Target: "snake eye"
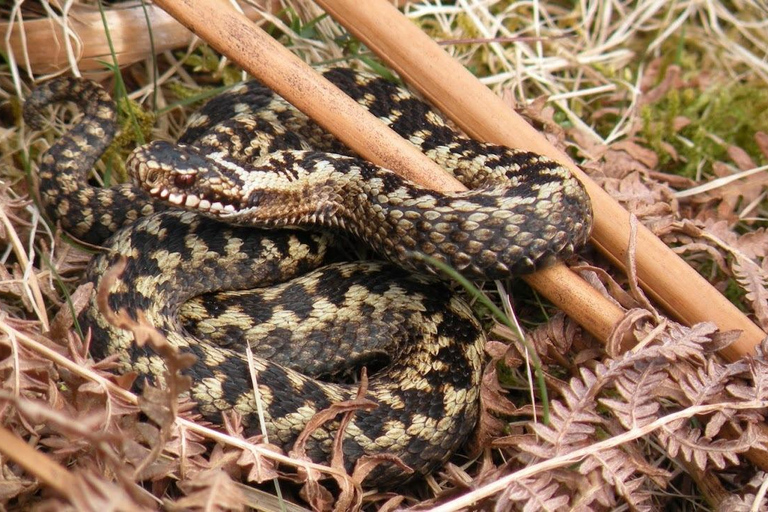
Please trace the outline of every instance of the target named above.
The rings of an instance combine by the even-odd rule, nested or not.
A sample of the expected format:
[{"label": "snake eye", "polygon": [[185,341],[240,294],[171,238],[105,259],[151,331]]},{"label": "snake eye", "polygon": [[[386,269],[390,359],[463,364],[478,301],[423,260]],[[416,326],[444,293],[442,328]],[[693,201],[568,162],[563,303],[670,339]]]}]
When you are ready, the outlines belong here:
[{"label": "snake eye", "polygon": [[189,174],[177,174],[174,178],[174,183],[177,187],[181,188],[185,188],[190,186],[194,184],[196,179],[195,175]]}]

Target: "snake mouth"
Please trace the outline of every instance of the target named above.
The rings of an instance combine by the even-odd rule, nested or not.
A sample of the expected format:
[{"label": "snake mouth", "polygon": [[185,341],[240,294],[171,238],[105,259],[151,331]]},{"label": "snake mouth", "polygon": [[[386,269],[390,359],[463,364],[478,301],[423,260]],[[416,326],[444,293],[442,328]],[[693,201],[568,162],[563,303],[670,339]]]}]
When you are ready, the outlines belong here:
[{"label": "snake mouth", "polygon": [[178,207],[216,217],[225,217],[237,214],[239,201],[233,192],[235,188],[231,181],[221,173],[216,161],[199,153],[197,148],[171,144],[164,141],[154,141],[133,151],[126,162],[138,186],[145,190],[151,197]]},{"label": "snake mouth", "polygon": [[235,214],[237,210],[233,204],[225,204],[219,201],[212,201],[194,194],[174,193],[167,189],[150,190],[150,195],[161,199],[173,205],[201,212],[218,216],[225,216],[229,214]]}]

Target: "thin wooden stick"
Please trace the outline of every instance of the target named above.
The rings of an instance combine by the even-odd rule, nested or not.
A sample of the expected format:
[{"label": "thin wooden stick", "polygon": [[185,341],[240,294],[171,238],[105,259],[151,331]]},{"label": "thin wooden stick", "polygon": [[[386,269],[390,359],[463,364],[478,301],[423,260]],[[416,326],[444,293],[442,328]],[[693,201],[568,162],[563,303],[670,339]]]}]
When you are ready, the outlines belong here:
[{"label": "thin wooden stick", "polygon": [[[592,200],[595,216],[592,242],[620,268],[624,268],[630,232],[628,212],[588,177],[563,153],[557,149],[410,21],[385,0],[317,0],[318,4],[397,71],[406,82],[423,93],[430,101],[473,137],[513,147],[519,147],[542,154],[567,166],[584,184]],[[731,361],[754,352],[754,347],[767,335],[683,260],[673,252],[647,228],[640,226],[638,232],[636,262],[640,284],[671,315],[688,325],[703,321],[712,321],[722,330],[741,330],[742,334],[737,341],[724,350],[722,355]],[[562,292],[559,271],[548,273],[537,273],[529,283],[559,306],[564,306],[554,299]],[[584,326],[588,318],[575,316],[576,320]]]}]

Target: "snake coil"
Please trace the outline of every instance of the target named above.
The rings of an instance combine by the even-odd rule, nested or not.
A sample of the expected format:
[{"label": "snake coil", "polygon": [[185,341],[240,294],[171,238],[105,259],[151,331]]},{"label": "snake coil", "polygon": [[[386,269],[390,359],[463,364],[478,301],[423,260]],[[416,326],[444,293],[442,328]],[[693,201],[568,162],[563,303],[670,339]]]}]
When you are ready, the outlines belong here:
[{"label": "snake coil", "polygon": [[[138,183],[102,188],[89,185],[88,175],[117,132],[113,101],[96,83],[69,78],[54,80],[33,91],[23,110],[28,123],[39,126],[44,106],[72,100],[84,111],[84,117],[46,152],[39,170],[41,200],[49,216],[75,237],[105,247],[89,264],[87,278],[98,286],[106,271],[122,256],[127,268],[109,291],[109,306],[145,316],[176,346],[197,356],[197,362],[189,371],[194,383],[190,394],[207,420],[220,423],[223,411],[240,412],[249,435],[260,431],[251,373],[255,376],[271,442],[290,448],[313,416],[332,404],[355,398],[358,384],[329,382],[330,377],[349,371],[347,365],[377,367],[365,395],[377,407],[356,412],[343,434],[343,451],[348,469],[363,456],[393,455],[413,470],[412,474],[385,460],[365,480],[366,485],[386,486],[428,473],[443,463],[464,440],[477,419],[484,334],[467,305],[449,291],[413,253],[419,252],[448,263],[473,279],[498,279],[531,271],[573,252],[586,242],[591,226],[591,211],[585,190],[567,170],[536,154],[473,141],[453,131],[427,104],[381,78],[339,68],[325,71],[325,76],[473,190],[447,195],[425,189],[354,156],[337,140],[256,81],[241,85],[208,102],[191,121],[177,143],[156,141],[135,149],[127,162]],[[134,346],[130,335],[106,322],[92,299],[80,320],[93,331],[92,354],[97,358],[117,353],[122,369],[161,380],[165,363],[150,350]],[[360,241],[391,262],[338,262],[323,266],[333,236],[341,234]],[[314,430],[305,448],[312,460],[327,461],[340,423],[335,419]],[[244,344],[252,347],[253,357],[247,360]]]}]

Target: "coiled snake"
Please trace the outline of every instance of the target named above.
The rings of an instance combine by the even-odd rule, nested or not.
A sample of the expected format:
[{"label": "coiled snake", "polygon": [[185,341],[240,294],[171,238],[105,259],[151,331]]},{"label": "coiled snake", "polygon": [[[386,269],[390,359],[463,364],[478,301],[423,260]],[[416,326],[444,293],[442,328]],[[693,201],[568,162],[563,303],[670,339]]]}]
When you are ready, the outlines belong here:
[{"label": "coiled snake", "polygon": [[[378,407],[357,411],[344,432],[343,450],[348,468],[363,455],[395,455],[419,476],[442,464],[472,430],[477,416],[483,333],[468,307],[437,279],[423,275],[432,271],[415,253],[423,253],[447,263],[473,279],[497,279],[532,271],[558,257],[567,256],[586,242],[591,225],[589,198],[570,172],[538,155],[469,140],[448,127],[425,103],[383,79],[345,69],[329,69],[324,75],[473,190],[445,195],[416,186],[351,154],[337,140],[256,81],[238,86],[205,104],[176,143],[157,141],[135,149],[127,161],[139,184],[99,188],[88,184],[88,173],[114,138],[117,117],[110,97],[93,82],[64,78],[36,88],[24,107],[26,121],[39,125],[43,106],[71,99],[84,111],[84,117],[44,155],[39,169],[39,194],[49,216],[75,237],[106,247],[89,265],[87,278],[98,285],[106,270],[122,256],[128,260],[124,273],[109,291],[109,306],[145,316],[175,345],[199,357],[189,372],[194,381],[191,394],[205,418],[220,423],[222,412],[234,409],[241,414],[248,433],[259,433],[252,380],[243,345],[249,342],[270,441],[289,448],[316,412],[357,395],[357,384],[328,382],[329,377],[344,372],[346,367],[377,366],[365,396]],[[93,332],[92,353],[95,358],[117,353],[123,369],[159,378],[164,362],[150,350],[135,347],[129,334],[106,323],[93,300],[80,319]],[[375,262],[335,263],[321,268],[333,233],[357,239],[395,264]],[[331,421],[314,431],[306,447],[311,459],[327,461],[339,421]],[[411,477],[391,462],[384,462],[367,477],[366,485],[389,485]],[[253,292],[212,293],[259,287]],[[282,232],[282,227],[307,229]]]}]

